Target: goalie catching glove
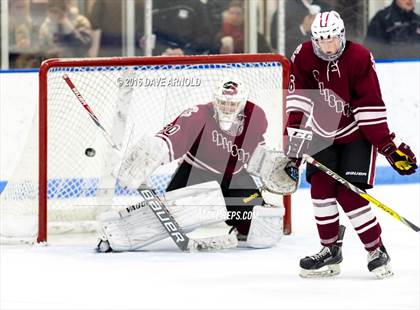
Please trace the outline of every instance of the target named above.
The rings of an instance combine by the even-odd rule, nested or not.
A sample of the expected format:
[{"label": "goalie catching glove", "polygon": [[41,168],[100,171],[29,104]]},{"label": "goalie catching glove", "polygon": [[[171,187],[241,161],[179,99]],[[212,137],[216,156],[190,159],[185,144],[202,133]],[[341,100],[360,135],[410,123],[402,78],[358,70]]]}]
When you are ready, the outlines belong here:
[{"label": "goalie catching glove", "polygon": [[299,177],[299,171],[298,167],[295,163],[285,156],[283,152],[274,150],[268,150],[260,144],[255,150],[248,163],[247,167],[247,171],[251,174],[260,178],[264,188],[273,193],[285,195],[290,194],[296,191],[298,187]]},{"label": "goalie catching glove", "polygon": [[391,142],[379,149],[379,153],[385,156],[387,160],[394,169],[401,175],[409,175],[415,173],[417,166],[416,156],[415,155],[407,144],[401,142],[397,148],[396,144],[392,140],[395,138],[395,134],[391,134]]}]

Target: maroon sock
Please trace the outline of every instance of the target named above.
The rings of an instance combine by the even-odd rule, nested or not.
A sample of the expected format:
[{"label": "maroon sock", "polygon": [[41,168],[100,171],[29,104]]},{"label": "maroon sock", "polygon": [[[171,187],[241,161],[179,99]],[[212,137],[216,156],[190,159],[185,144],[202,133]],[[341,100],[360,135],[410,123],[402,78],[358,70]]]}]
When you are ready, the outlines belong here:
[{"label": "maroon sock", "polygon": [[336,199],[336,188],[337,182],[323,172],[316,172],[311,178],[311,195],[314,213],[321,244],[325,246],[333,245],[336,241],[338,236],[339,222],[339,216]]},{"label": "maroon sock", "polygon": [[366,250],[371,251],[375,249],[381,245],[381,228],[374,214],[369,205],[369,202],[357,194],[348,189],[342,185],[339,185],[337,189],[337,201],[341,206],[344,211],[345,211],[364,246]]}]

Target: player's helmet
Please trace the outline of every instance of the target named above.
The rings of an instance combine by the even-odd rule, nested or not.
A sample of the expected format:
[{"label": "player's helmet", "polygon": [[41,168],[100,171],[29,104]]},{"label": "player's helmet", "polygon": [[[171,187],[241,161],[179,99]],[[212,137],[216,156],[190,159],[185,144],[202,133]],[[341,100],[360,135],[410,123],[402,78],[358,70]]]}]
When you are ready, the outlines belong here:
[{"label": "player's helmet", "polygon": [[[311,26],[311,37],[313,49],[315,54],[322,59],[328,61],[336,60],[340,57],[344,50],[346,42],[345,34],[345,30],[344,23],[339,14],[335,11],[326,12],[318,13],[315,18]],[[320,47],[319,42],[320,40],[333,38],[336,37],[340,40],[340,46],[336,54],[331,55],[327,55],[323,53]]]},{"label": "player's helmet", "polygon": [[238,78],[232,77],[221,79],[217,85],[214,92],[214,99],[213,103],[217,119],[220,125],[224,130],[228,130],[237,119],[238,114],[242,111],[245,105],[248,98],[249,92],[245,85]]}]

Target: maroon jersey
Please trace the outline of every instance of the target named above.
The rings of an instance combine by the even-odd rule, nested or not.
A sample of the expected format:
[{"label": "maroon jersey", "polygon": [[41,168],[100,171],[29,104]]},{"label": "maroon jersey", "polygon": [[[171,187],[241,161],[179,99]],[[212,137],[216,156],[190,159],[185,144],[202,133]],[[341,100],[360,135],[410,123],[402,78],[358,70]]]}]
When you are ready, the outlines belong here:
[{"label": "maroon jersey", "polygon": [[168,145],[171,160],[182,157],[185,161],[198,168],[222,175],[230,175],[235,174],[242,170],[244,165],[249,159],[258,144],[263,144],[263,135],[267,128],[267,122],[264,111],[256,105],[248,101],[245,106],[243,111],[237,117],[237,126],[234,126],[236,132],[225,131],[221,129],[216,119],[213,104],[209,103],[202,105],[198,105],[186,110],[182,113],[172,122],[163,128],[156,136],[162,138]]},{"label": "maroon jersey", "polygon": [[287,127],[309,127],[316,134],[324,138],[329,139],[336,143],[348,143],[356,140],[363,136],[371,143],[379,148],[391,140],[387,123],[386,110],[381,94],[379,83],[376,73],[374,58],[370,52],[362,45],[347,41],[343,54],[335,61],[325,61],[316,56],[313,51],[312,44],[309,40],[297,47],[291,59],[291,74],[288,94],[286,98],[287,106],[285,111],[289,114]]}]

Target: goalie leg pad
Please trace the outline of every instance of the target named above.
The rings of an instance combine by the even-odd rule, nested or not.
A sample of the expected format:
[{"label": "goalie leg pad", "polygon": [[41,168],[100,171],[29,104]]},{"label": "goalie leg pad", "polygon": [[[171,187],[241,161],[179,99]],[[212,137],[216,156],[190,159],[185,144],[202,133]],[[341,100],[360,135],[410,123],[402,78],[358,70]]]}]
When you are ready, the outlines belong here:
[{"label": "goalie leg pad", "polygon": [[281,238],[283,234],[283,224],[284,208],[277,206],[265,205],[263,206],[255,206],[253,210],[253,216],[251,222],[250,229],[246,241],[244,245],[248,247],[257,248],[267,248],[275,246]]},{"label": "goalie leg pad", "polygon": [[222,235],[211,237],[202,238],[194,239],[190,239],[190,251],[201,251],[220,250],[238,247],[238,242],[237,233],[233,232],[226,235]]},{"label": "goalie leg pad", "polygon": [[[143,202],[120,211],[111,211],[101,214],[98,218],[100,225],[99,235],[104,235],[113,251],[131,251],[139,249],[147,245],[168,237],[168,233],[156,216],[144,202]],[[192,186],[168,192],[163,200],[173,217],[183,230],[184,234],[204,225],[222,222],[228,218],[223,195],[217,182],[213,181]]]},{"label": "goalie leg pad", "polygon": [[262,189],[261,191],[261,195],[265,203],[272,206],[279,207],[284,207],[284,196],[279,194],[274,193],[266,189]]}]

